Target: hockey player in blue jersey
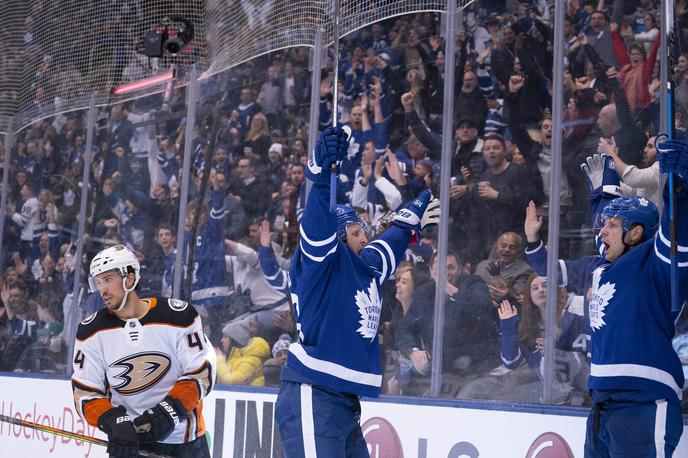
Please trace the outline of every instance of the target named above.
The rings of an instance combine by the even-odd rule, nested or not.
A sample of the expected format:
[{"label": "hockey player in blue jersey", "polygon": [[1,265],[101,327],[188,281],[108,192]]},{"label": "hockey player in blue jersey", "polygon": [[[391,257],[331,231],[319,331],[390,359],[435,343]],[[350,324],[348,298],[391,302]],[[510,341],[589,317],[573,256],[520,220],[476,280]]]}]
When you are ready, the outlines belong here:
[{"label": "hockey player in blue jersey", "polygon": [[[680,362],[670,343],[674,333],[674,316],[670,310],[670,251],[668,210],[663,213],[660,226],[658,211],[654,204],[645,198],[631,197],[617,197],[597,213],[601,259],[592,274],[592,294],[589,306],[590,325],[592,330],[592,364],[588,386],[592,392],[594,406],[588,418],[585,446],[585,457],[640,457],[671,456],[680,438],[683,428],[680,404],[684,379]],[[677,142],[667,142],[658,144],[658,159],[662,173],[675,173],[678,182],[677,201],[678,218],[677,225],[679,302],[684,302],[688,288],[688,162],[688,145]],[[667,186],[664,191],[664,208],[669,209]]]},{"label": "hockey player in blue jersey", "polygon": [[290,346],[287,362],[282,372],[282,384],[276,404],[276,417],[286,457],[369,457],[367,447],[360,428],[360,396],[379,396],[382,379],[377,337],[381,305],[381,286],[394,272],[404,253],[413,234],[420,234],[423,228],[439,221],[439,202],[426,190],[402,208],[394,218],[394,224],[377,239],[369,243],[365,221],[350,207],[338,206],[336,213],[329,212],[329,196],[330,166],[345,158],[350,143],[343,128],[327,128],[319,138],[313,156],[308,165],[307,174],[313,183],[300,228],[300,245],[294,255],[290,272],[292,300],[297,323],[298,341]]},{"label": "hockey player in blue jersey", "polygon": [[[591,212],[599,230],[597,241],[600,254],[570,261],[559,260],[558,281],[560,285],[585,296],[590,289],[591,297],[585,311],[591,328],[591,374],[588,384],[592,394],[594,407],[588,419],[585,457],[631,456],[636,457],[671,456],[683,430],[679,403],[682,396],[683,377],[680,363],[670,344],[674,333],[673,316],[669,310],[670,249],[667,213],[663,215],[660,233],[656,235],[659,219],[657,208],[647,199],[635,197],[620,197],[619,181],[610,157],[595,155],[582,165],[590,188]],[[679,175],[678,214],[685,215],[688,208],[688,147],[671,141],[658,146],[664,152],[657,157],[663,172],[675,172]],[[525,231],[528,242],[528,261],[540,275],[546,274],[546,250],[537,235],[541,223],[532,203],[527,212]],[[685,249],[679,250],[679,281],[681,302],[687,296],[685,287],[688,276]],[[688,243],[688,222],[683,218],[677,230],[678,244],[684,246]],[[669,194],[665,189],[665,208]]]}]

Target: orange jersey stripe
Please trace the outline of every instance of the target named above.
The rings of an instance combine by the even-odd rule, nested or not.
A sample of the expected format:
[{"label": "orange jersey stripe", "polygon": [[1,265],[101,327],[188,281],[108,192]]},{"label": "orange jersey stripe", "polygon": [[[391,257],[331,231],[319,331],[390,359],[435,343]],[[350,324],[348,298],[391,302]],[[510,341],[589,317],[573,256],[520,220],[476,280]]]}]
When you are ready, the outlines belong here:
[{"label": "orange jersey stripe", "polygon": [[155,297],[151,297],[153,298],[149,298],[143,299],[143,301],[147,301],[149,304],[149,310],[153,309],[154,308],[158,305],[157,302],[158,299]]},{"label": "orange jersey stripe", "polygon": [[192,411],[198,403],[200,399],[200,396],[198,382],[190,380],[183,380],[175,383],[174,387],[170,390],[169,395],[180,401],[184,406],[188,412],[192,412]]},{"label": "orange jersey stripe", "polygon": [[97,426],[99,417],[104,413],[114,407],[109,400],[105,399],[95,399],[93,400],[89,400],[84,402],[83,409],[84,416],[88,423],[93,426]]}]

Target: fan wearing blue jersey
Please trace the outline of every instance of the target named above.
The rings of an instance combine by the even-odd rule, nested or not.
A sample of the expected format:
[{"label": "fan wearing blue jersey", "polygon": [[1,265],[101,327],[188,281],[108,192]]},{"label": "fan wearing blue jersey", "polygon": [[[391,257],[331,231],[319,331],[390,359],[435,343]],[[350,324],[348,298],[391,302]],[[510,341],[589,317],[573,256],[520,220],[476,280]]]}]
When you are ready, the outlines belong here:
[{"label": "fan wearing blue jersey", "polygon": [[[618,197],[605,206],[598,215],[599,240],[602,257],[592,276],[592,295],[589,306],[592,357],[591,372],[588,384],[592,394],[594,406],[588,418],[585,446],[585,457],[640,457],[671,456],[680,438],[683,428],[680,406],[684,378],[680,361],[672,347],[671,340],[674,334],[674,315],[670,309],[670,278],[671,254],[669,236],[669,186],[664,188],[664,210],[660,225],[658,209],[647,199],[635,197]],[[678,183],[676,200],[678,219],[675,233],[677,242],[679,301],[684,302],[688,289],[688,163],[688,144],[670,141],[658,144],[660,170],[664,173],[674,173]]]},{"label": "fan wearing blue jersey", "polygon": [[395,216],[393,225],[374,241],[368,243],[367,223],[350,207],[338,206],[335,213],[329,212],[329,185],[332,164],[337,164],[346,157],[349,144],[347,132],[341,128],[328,128],[320,136],[306,172],[313,185],[300,226],[300,243],[294,255],[290,272],[292,301],[297,324],[298,341],[290,345],[286,364],[282,371],[282,384],[277,400],[275,417],[278,424],[286,457],[369,457],[360,426],[360,396],[379,396],[382,378],[378,340],[378,329],[381,307],[381,284],[392,276],[414,234],[420,236],[424,227],[439,222],[439,202],[427,190],[400,209]]}]

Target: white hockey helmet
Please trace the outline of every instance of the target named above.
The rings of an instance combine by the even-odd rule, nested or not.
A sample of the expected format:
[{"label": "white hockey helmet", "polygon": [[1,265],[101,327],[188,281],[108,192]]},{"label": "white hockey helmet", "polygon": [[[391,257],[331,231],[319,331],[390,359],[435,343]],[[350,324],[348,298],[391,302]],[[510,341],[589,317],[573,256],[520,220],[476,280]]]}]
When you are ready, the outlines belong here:
[{"label": "white hockey helmet", "polygon": [[89,285],[93,293],[98,291],[95,280],[96,276],[105,272],[113,270],[118,270],[123,279],[132,269],[135,275],[135,280],[134,284],[127,292],[134,290],[140,280],[140,264],[133,252],[123,245],[118,244],[101,251],[92,259],[90,267]]}]

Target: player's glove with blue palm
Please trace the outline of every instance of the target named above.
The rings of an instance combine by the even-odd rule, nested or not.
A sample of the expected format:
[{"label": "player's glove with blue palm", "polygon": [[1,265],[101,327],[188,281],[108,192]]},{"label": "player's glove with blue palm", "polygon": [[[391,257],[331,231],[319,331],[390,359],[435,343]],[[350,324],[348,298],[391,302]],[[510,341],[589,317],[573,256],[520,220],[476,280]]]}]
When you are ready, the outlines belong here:
[{"label": "player's glove with blue palm", "polygon": [[674,173],[679,179],[683,188],[688,188],[688,145],[680,141],[672,140],[661,142],[656,142],[656,148],[658,153],[657,158],[662,173]]},{"label": "player's glove with blue palm", "polygon": [[139,433],[139,438],[142,443],[157,442],[163,440],[171,434],[174,429],[188,414],[181,402],[171,396],[167,396],[164,400],[144,412],[133,421]]},{"label": "player's glove with blue palm", "polygon": [[398,211],[394,217],[394,224],[401,228],[415,231],[418,236],[420,236],[424,228],[432,224],[438,224],[440,216],[440,203],[438,199],[434,198],[430,190],[424,190],[415,198],[406,204]]},{"label": "player's glove with blue palm", "polygon": [[308,163],[306,170],[306,174],[309,179],[315,183],[324,184],[329,184],[332,163],[336,164],[347,156],[349,146],[350,128],[330,127],[325,130],[317,140],[314,152]]},{"label": "player's glove with blue palm", "polygon": [[135,427],[124,406],[119,406],[112,408],[100,415],[98,422],[98,426],[108,437],[108,442],[107,451],[110,457],[127,458],[139,456],[139,445],[137,433]]},{"label": "player's glove with blue palm", "polygon": [[607,197],[617,197],[622,195],[622,191],[620,185],[620,180],[616,170],[614,161],[612,157],[604,154],[597,154],[587,157],[586,162],[582,163],[580,167],[584,174],[591,194],[607,194]]}]

